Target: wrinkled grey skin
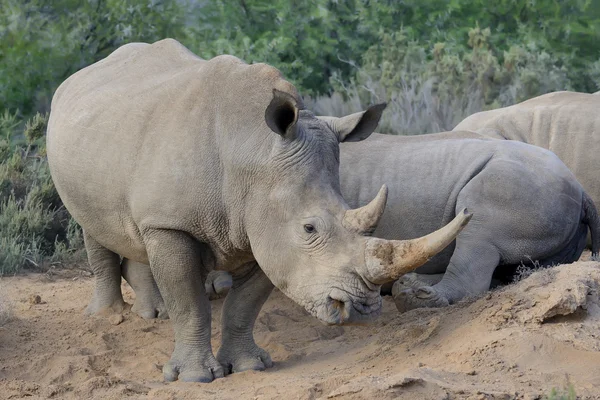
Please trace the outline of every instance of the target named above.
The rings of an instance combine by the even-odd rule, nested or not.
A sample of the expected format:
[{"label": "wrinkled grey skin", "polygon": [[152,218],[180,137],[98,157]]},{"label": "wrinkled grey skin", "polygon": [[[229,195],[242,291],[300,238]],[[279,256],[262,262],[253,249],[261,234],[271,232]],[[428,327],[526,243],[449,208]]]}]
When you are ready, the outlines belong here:
[{"label": "wrinkled grey skin", "polygon": [[[340,137],[327,124],[301,108],[301,98],[276,69],[263,64],[248,65],[229,55],[203,61],[173,40],[163,40],[151,45],[138,43],[123,46],[104,59],[74,74],[59,87],[53,99],[47,138],[48,161],[56,188],[67,209],[82,227],[89,260],[96,277],[96,290],[87,312],[123,311],[124,303],[120,289],[121,274],[133,285],[140,303],[133,306],[143,317],[170,317],[175,327],[175,350],[163,369],[165,380],[208,382],[225,374],[224,366],[237,370],[262,369],[271,365],[268,355],[253,342],[252,329],[255,318],[274,285],[316,317],[329,324],[362,323],[380,314],[380,285],[415,268],[452,241],[471,217],[463,212],[450,226],[416,241],[388,241],[364,236],[375,228],[385,206],[385,186],[368,206],[351,211],[340,193],[338,169]],[[222,346],[216,359],[211,349],[210,308],[204,285],[208,272],[223,269],[232,275],[233,283],[224,307]],[[375,129],[384,107],[376,106],[361,114],[344,134],[356,141],[365,138]],[[145,270],[135,268],[136,262],[149,265]]]},{"label": "wrinkled grey skin", "polygon": [[466,118],[454,128],[454,131],[472,131],[491,138],[515,140],[549,149],[557,155],[570,169],[596,204],[600,204],[600,179],[598,175],[600,168],[600,115],[600,96],[593,94],[562,91],[542,95],[515,105],[498,109],[476,113]]},{"label": "wrinkled grey skin", "polygon": [[[122,275],[135,292],[136,296],[132,311],[145,319],[168,319],[168,313],[162,297],[148,265],[135,262],[124,258],[121,264]],[[223,297],[227,294],[233,283],[232,275],[224,271],[213,270],[208,273],[205,283],[204,289],[210,300],[214,300]]]}]

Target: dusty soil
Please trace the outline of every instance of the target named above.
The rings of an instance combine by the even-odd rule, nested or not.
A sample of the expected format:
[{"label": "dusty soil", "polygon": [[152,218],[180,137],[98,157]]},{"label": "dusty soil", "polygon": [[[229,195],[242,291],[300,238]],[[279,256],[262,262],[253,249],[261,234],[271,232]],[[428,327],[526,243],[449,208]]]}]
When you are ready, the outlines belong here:
[{"label": "dusty soil", "polygon": [[[82,313],[92,292],[93,278],[72,272],[59,275],[34,274],[0,280],[0,293],[12,303],[13,318],[0,329],[0,398],[5,399],[201,399],[396,399],[535,399],[570,382],[582,399],[600,399],[600,263],[580,262],[537,272],[520,282],[444,309],[422,309],[399,315],[390,298],[385,298],[383,316],[369,327],[326,327],[276,290],[260,314],[255,330],[257,342],[271,353],[276,366],[265,372],[246,372],[232,375],[209,384],[163,383],[160,368],[168,359],[174,346],[170,321],[146,321],[129,312],[118,318],[86,318]],[[213,344],[215,351],[219,345],[221,299],[213,302]],[[129,302],[133,300],[132,290],[124,282],[123,289]]]}]

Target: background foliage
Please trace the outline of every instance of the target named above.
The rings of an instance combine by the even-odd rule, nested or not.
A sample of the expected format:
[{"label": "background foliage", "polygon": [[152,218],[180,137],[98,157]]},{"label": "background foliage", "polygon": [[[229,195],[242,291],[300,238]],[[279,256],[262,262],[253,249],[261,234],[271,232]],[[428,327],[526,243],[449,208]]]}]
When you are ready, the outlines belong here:
[{"label": "background foliage", "polygon": [[600,2],[591,0],[369,0],[65,0],[0,0],[0,273],[14,272],[24,267],[80,258],[81,232],[64,209],[49,177],[44,151],[45,120],[54,90],[63,80],[76,71],[104,57],[124,43],[135,41],[151,42],[167,37],[174,37],[204,59],[228,52],[250,62],[267,62],[279,68],[307,98],[307,104],[320,114],[339,115],[360,110],[370,103],[387,101],[389,105],[379,130],[403,135],[448,130],[472,112],[512,104],[547,92],[566,89],[587,92],[600,90]]}]

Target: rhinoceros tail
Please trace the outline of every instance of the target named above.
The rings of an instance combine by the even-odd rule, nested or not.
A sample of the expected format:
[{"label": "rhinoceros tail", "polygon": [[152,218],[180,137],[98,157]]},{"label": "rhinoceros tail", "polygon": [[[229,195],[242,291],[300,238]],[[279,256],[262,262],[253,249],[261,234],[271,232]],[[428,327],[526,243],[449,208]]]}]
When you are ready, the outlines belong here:
[{"label": "rhinoceros tail", "polygon": [[600,249],[600,219],[595,205],[593,201],[584,190],[583,197],[583,202],[584,214],[583,221],[589,228],[591,236],[591,241],[592,261],[600,261],[599,251]]}]

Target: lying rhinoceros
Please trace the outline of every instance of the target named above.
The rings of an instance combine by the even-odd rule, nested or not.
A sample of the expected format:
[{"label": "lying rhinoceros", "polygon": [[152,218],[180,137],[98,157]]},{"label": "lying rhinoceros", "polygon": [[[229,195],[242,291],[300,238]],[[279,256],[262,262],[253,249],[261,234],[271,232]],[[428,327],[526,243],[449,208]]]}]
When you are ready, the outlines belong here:
[{"label": "lying rhinoceros", "polygon": [[515,140],[546,148],[555,153],[570,169],[596,204],[600,204],[600,178],[597,173],[600,169],[600,95],[563,91],[543,95],[512,106],[489,111],[479,112],[468,117],[455,127],[453,131],[472,131],[491,138]]},{"label": "lying rhinoceros", "polygon": [[[139,43],[122,46],[106,58],[74,74],[59,87],[52,101],[47,140],[48,159],[54,183],[67,209],[83,229],[88,258],[96,277],[96,289],[87,313],[122,310],[124,304],[120,288],[120,257],[150,265],[137,288],[162,294],[175,331],[175,350],[163,369],[165,379],[206,382],[224,375],[223,364],[239,369],[261,369],[270,365],[269,355],[255,344],[251,328],[260,309],[274,285],[328,325],[364,322],[381,312],[380,285],[416,268],[451,243],[471,216],[459,211],[455,220],[441,230],[411,241],[391,241],[364,236],[375,228],[387,202],[385,186],[365,208],[349,209],[340,192],[338,171],[340,134],[302,108],[300,96],[275,68],[262,64],[248,65],[229,55],[203,61],[174,40],[163,40],[151,45]],[[202,288],[207,271],[225,269],[235,278],[224,308],[222,346],[216,359],[211,349],[210,304]],[[374,131],[384,107],[376,106],[367,110],[343,136],[358,141]]]},{"label": "lying rhinoceros", "polygon": [[[389,182],[389,197],[388,206],[374,234],[381,238],[408,239],[447,222],[458,208],[467,207],[475,213],[470,223],[458,237],[455,243],[416,271],[421,275],[438,275],[434,285],[420,285],[394,292],[395,303],[401,311],[422,307],[445,306],[468,296],[482,293],[488,289],[496,266],[536,262],[543,265],[572,262],[579,258],[584,248],[588,227],[593,234],[593,255],[597,256],[600,245],[600,222],[593,202],[566,166],[550,151],[519,142],[472,138],[454,139],[454,132],[409,137],[373,134],[369,139],[359,143],[345,143],[341,145],[340,176],[343,196],[351,206],[363,204],[379,182]],[[464,133],[462,137],[472,137],[471,133]],[[351,117],[338,119],[344,121]]]}]

